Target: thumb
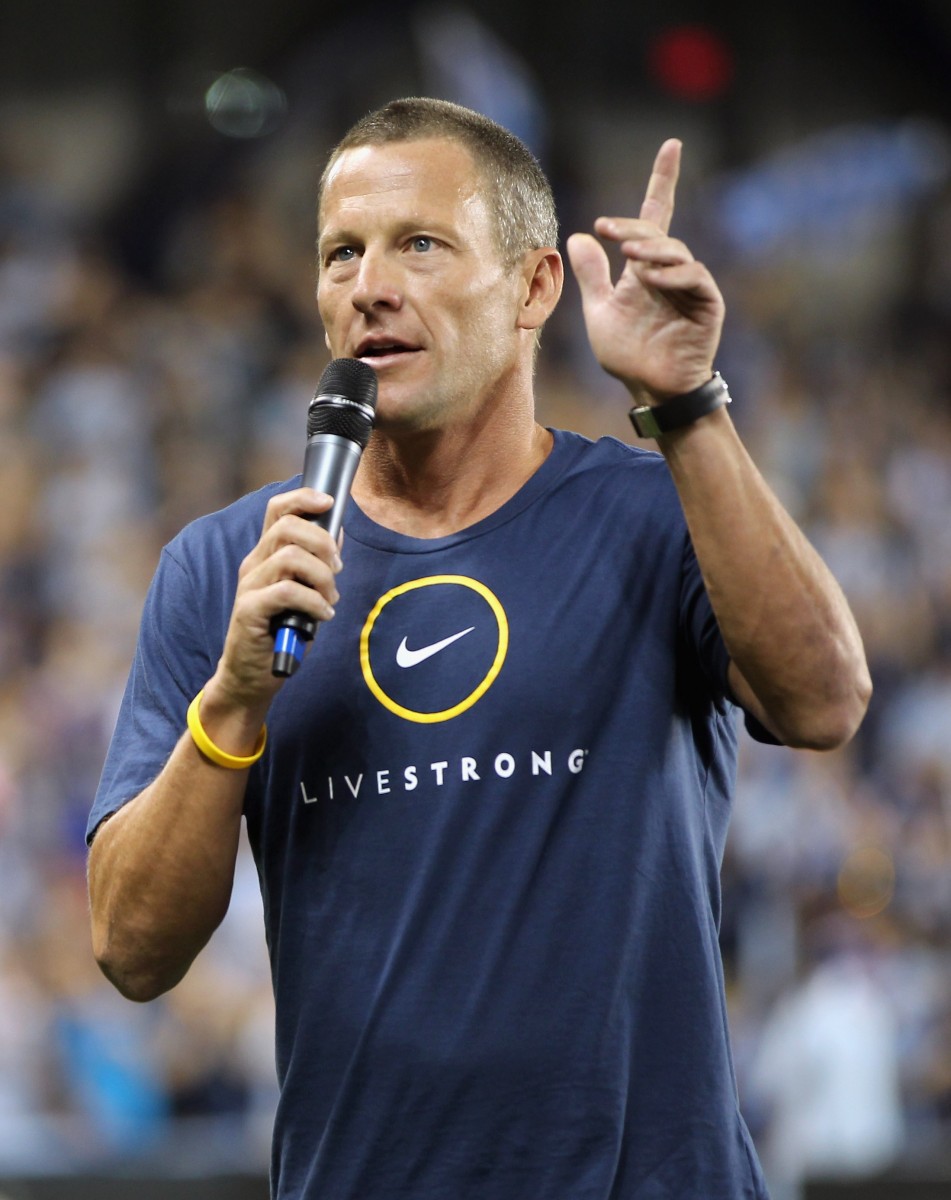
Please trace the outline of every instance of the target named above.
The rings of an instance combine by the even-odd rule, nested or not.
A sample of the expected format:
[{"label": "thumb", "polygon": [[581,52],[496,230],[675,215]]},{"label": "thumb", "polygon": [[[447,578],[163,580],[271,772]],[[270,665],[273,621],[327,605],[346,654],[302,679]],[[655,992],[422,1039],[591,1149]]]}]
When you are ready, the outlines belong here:
[{"label": "thumb", "polygon": [[603,246],[590,234],[577,233],[570,236],[566,243],[566,248],[573,271],[578,282],[584,304],[603,299],[612,292],[609,261]]}]

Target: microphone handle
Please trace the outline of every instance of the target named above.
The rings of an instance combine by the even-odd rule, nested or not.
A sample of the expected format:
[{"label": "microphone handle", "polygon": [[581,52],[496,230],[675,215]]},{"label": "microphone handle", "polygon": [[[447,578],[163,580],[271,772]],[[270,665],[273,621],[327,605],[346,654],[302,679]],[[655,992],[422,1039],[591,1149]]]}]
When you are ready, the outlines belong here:
[{"label": "microphone handle", "polygon": [[[335,542],[338,538],[350,490],[362,453],[362,446],[348,438],[322,432],[309,439],[305,452],[302,485],[333,496],[333,504],[327,512],[306,518],[328,531]],[[303,659],[306,643],[313,639],[318,621],[304,613],[288,610],[274,616],[271,625],[276,640],[271,673],[277,677],[289,677],[295,672]]]}]

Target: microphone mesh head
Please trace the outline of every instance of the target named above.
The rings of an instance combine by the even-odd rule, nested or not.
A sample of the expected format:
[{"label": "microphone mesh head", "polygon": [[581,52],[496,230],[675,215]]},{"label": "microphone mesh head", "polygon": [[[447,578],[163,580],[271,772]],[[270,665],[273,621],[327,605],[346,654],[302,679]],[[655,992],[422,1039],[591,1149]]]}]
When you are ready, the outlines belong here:
[{"label": "microphone mesh head", "polygon": [[359,360],[340,358],[331,362],[323,373],[314,398],[309,406],[307,424],[308,439],[318,434],[329,434],[348,439],[364,449],[372,431],[377,392],[377,378],[372,368]]},{"label": "microphone mesh head", "polygon": [[337,397],[316,396],[308,411],[307,430],[308,440],[318,434],[330,434],[350,440],[364,449],[372,432],[373,422],[366,408],[353,405]]},{"label": "microphone mesh head", "polygon": [[377,397],[377,378],[374,370],[361,360],[349,358],[339,358],[334,360],[325,368],[317,388],[317,395],[339,395],[351,400],[368,405],[375,409]]}]

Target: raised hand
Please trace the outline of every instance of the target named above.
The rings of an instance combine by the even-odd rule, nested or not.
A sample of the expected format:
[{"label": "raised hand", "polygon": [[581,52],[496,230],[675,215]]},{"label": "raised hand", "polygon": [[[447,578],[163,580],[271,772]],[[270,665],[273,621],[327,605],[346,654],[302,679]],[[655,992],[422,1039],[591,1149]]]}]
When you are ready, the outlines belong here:
[{"label": "raised hand", "polygon": [[626,262],[616,283],[612,280],[610,263],[603,245],[591,234],[574,234],[567,240],[567,253],[579,284],[589,342],[600,365],[623,382],[640,403],[657,402],[700,386],[711,377],[724,315],[724,302],[711,273],[694,258],[685,244],[669,235],[681,157],[681,142],[669,138],[658,151],[639,217],[600,217],[593,226],[600,239],[617,244]]}]

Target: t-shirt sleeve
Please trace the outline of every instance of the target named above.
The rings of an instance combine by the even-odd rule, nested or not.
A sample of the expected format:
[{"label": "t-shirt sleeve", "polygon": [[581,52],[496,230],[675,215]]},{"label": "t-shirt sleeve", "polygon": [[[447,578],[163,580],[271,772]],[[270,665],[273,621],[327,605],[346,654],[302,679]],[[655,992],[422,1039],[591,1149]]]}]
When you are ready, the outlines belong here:
[{"label": "t-shirt sleeve", "polygon": [[145,602],[134,659],[124,692],[115,729],[85,833],[90,843],[98,825],[139,793],[159,774],[186,726],[187,705],[209,679],[214,667],[201,626],[201,606],[190,574],[178,557],[165,547]]},{"label": "t-shirt sleeve", "polygon": [[[685,539],[685,548],[681,595],[681,622],[682,634],[695,653],[700,669],[712,692],[715,701],[721,706],[735,703],[729,684],[728,673],[730,658],[710,602],[692,543],[687,535]],[[753,714],[743,709],[746,730],[755,740],[768,744],[779,745],[779,741]]]}]

